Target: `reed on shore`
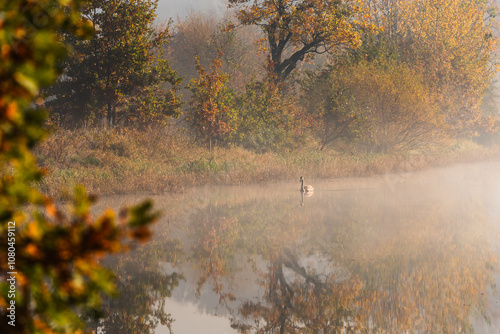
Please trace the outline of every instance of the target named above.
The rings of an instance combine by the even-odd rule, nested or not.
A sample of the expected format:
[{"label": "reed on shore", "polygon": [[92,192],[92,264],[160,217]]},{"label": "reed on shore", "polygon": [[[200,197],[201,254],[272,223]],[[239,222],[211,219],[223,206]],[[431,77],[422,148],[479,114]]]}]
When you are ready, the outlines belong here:
[{"label": "reed on shore", "polygon": [[73,188],[75,184],[83,184],[89,192],[102,196],[117,194],[156,194],[180,191],[188,187],[212,184],[243,184],[290,180],[295,180],[298,175],[306,175],[310,178],[322,178],[362,177],[379,174],[416,171],[436,166],[500,159],[500,145],[483,146],[469,140],[458,141],[448,146],[428,152],[415,151],[386,154],[362,153],[342,153],[332,150],[319,150],[313,147],[305,147],[293,151],[258,153],[239,147],[214,147],[209,149],[172,130],[166,129],[135,130],[123,129],[106,130],[98,129],[56,130],[34,150],[40,164],[48,170],[48,175],[39,186],[44,192],[57,197]]}]

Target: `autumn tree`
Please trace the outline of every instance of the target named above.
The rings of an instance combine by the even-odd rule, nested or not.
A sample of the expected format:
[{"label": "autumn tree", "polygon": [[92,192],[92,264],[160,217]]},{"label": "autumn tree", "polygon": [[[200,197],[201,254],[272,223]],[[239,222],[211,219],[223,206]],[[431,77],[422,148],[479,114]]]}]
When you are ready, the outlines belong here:
[{"label": "autumn tree", "polygon": [[230,7],[237,9],[237,17],[242,25],[256,25],[261,28],[267,41],[268,59],[268,71],[270,76],[279,81],[285,80],[294,70],[300,62],[312,59],[317,54],[336,52],[343,48],[357,48],[361,42],[360,30],[370,27],[366,24],[360,0],[300,0],[255,1],[245,0],[229,0]]},{"label": "autumn tree", "polygon": [[422,68],[426,79],[433,89],[442,92],[438,102],[443,109],[448,122],[453,125],[458,134],[470,133],[481,127],[482,119],[480,107],[481,100],[497,68],[492,61],[492,53],[497,41],[493,36],[492,27],[492,17],[486,1],[472,2],[466,2],[455,0],[443,0],[437,1],[421,0],[411,2],[402,13],[402,17],[406,30],[405,39],[411,42],[407,52],[408,57],[418,66]]},{"label": "autumn tree", "polygon": [[262,77],[264,69],[257,53],[256,43],[261,33],[254,27],[241,27],[232,30],[224,29],[231,18],[228,14],[222,18],[211,12],[205,13],[193,10],[183,19],[178,19],[172,27],[172,38],[167,46],[168,52],[168,57],[176,71],[188,81],[197,76],[196,66],[192,61],[193,57],[198,57],[200,64],[205,68],[210,67],[211,61],[217,57],[219,50],[223,52],[221,58],[222,70],[229,75],[228,87],[238,90],[243,90],[249,79],[253,76]]},{"label": "autumn tree", "polygon": [[446,137],[447,124],[440,114],[432,91],[428,89],[419,73],[398,62],[389,60],[373,62],[363,61],[355,63],[346,63],[335,66],[328,75],[326,82],[327,92],[322,95],[317,95],[315,86],[321,86],[325,83],[314,84],[319,81],[312,82],[308,91],[309,99],[309,110],[319,122],[321,131],[318,132],[322,146],[340,138],[348,139],[357,144],[364,150],[376,152],[388,152],[430,147]]},{"label": "autumn tree", "polygon": [[[80,10],[83,2],[78,0],[59,1],[55,0],[7,0],[0,3],[0,136],[0,279],[0,316],[4,319],[0,324],[0,332],[5,333],[58,333],[81,332],[84,326],[80,314],[99,314],[102,293],[113,295],[116,291],[113,281],[113,274],[98,262],[103,255],[128,250],[138,242],[146,240],[150,234],[149,224],[157,218],[157,213],[153,212],[149,201],[122,211],[118,218],[111,209],[95,219],[90,212],[90,206],[94,199],[81,188],[77,188],[73,199],[64,210],[57,207],[52,199],[39,192],[33,185],[43,177],[44,171],[39,168],[30,150],[45,134],[43,127],[45,113],[39,109],[33,110],[33,102],[42,103],[40,99],[35,99],[41,89],[53,83],[61,73],[56,66],[66,55],[69,46],[61,43],[59,32],[72,33],[80,37],[89,36],[93,27],[81,19]],[[8,318],[16,325],[8,324]]]},{"label": "autumn tree", "polygon": [[192,79],[188,87],[193,94],[189,103],[190,107],[187,117],[189,123],[195,131],[197,137],[203,141],[211,148],[212,145],[222,142],[230,133],[234,131],[234,125],[235,111],[232,107],[232,93],[226,86],[229,76],[221,71],[221,59],[222,53],[218,53],[220,54],[213,60],[209,71],[205,70],[200,63],[198,58],[195,58],[196,66],[198,74],[197,78]]},{"label": "autumn tree", "polygon": [[156,103],[150,103],[148,112],[162,114],[166,116],[176,115],[181,102],[175,93],[181,80],[177,76],[162,53],[170,35],[169,27],[156,29],[153,25],[156,16],[157,0],[91,0],[81,10],[83,18],[92,25],[94,36],[89,40],[82,41],[69,34],[64,35],[65,42],[72,45],[70,56],[64,64],[64,72],[57,84],[46,94],[54,97],[48,104],[53,112],[64,118],[69,116],[75,120],[85,119],[93,114],[99,118],[106,116],[111,124],[115,124],[117,104],[121,102],[126,105],[122,109],[133,112],[146,111],[141,107],[145,96]]},{"label": "autumn tree", "polygon": [[327,71],[323,71],[319,74],[308,72],[307,78],[302,81],[304,92],[301,101],[307,111],[311,116],[311,125],[314,129],[314,134],[319,140],[319,144],[320,150],[337,141],[342,140],[347,141],[356,139],[357,132],[360,128],[360,122],[362,119],[362,105],[356,102],[356,97],[348,88],[343,85],[339,85],[331,79],[331,73]]},{"label": "autumn tree", "polygon": [[235,132],[231,134],[230,139],[232,143],[260,152],[272,150],[279,151],[294,149],[303,143],[310,121],[304,113],[304,109],[300,103],[299,95],[295,87],[272,82],[252,80],[246,86],[245,91],[239,94],[235,100],[236,107],[238,111],[237,126]]},{"label": "autumn tree", "polygon": [[482,115],[480,105],[497,67],[492,53],[498,41],[493,32],[494,7],[489,1],[425,0],[402,1],[398,0],[365,0],[366,6],[369,10],[374,24],[381,28],[379,34],[365,39],[366,48],[357,55],[363,57],[369,56],[373,59],[376,53],[383,49],[382,55],[391,56],[421,74],[425,84],[436,93],[435,97],[438,108],[457,136],[472,135],[480,129],[491,129],[492,119]]}]

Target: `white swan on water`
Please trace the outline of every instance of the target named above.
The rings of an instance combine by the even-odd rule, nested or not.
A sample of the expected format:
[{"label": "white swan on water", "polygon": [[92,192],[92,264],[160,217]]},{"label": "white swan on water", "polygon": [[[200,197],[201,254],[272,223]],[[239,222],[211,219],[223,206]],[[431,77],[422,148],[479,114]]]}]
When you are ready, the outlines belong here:
[{"label": "white swan on water", "polygon": [[301,186],[301,187],[300,191],[303,192],[313,192],[314,190],[314,188],[310,185],[308,185],[304,186],[304,181],[302,175],[300,178]]}]

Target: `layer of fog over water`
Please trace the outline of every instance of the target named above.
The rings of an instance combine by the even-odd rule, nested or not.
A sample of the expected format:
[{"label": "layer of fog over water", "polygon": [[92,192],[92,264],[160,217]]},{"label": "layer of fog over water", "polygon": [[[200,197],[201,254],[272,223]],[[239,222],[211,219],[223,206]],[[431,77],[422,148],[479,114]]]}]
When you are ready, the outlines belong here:
[{"label": "layer of fog over water", "polygon": [[[313,196],[301,198],[299,181],[264,185],[242,186],[210,186],[188,190],[184,193],[153,197],[155,204],[165,212],[151,241],[134,252],[108,262],[118,273],[121,297],[105,306],[111,316],[102,323],[112,334],[116,328],[133,328],[143,333],[169,333],[166,323],[172,320],[172,333],[237,333],[241,332],[288,333],[294,328],[299,333],[336,333],[351,329],[372,329],[388,333],[468,332],[483,333],[500,333],[500,295],[495,286],[500,284],[500,163],[482,163],[437,169],[411,174],[389,175],[357,179],[311,180],[304,176],[315,188]],[[140,200],[126,197],[103,198],[99,204],[101,210],[108,205],[115,208]],[[162,309],[171,316],[160,321]]]}]

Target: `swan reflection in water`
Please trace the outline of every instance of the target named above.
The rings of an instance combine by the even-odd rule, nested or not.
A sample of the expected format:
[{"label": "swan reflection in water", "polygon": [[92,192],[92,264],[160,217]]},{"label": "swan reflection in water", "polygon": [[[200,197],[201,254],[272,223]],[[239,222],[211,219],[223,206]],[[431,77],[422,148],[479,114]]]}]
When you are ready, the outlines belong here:
[{"label": "swan reflection in water", "polygon": [[304,197],[311,197],[313,194],[314,188],[310,185],[305,185],[304,187],[304,180],[302,176],[300,176],[300,180],[301,186],[300,190],[301,194],[301,200],[300,205],[303,206],[304,204]]},{"label": "swan reflection in water", "polygon": [[301,190],[301,197],[300,206],[304,206],[304,199],[305,197],[309,197],[313,196],[314,192],[310,191],[312,192],[302,192]]}]

